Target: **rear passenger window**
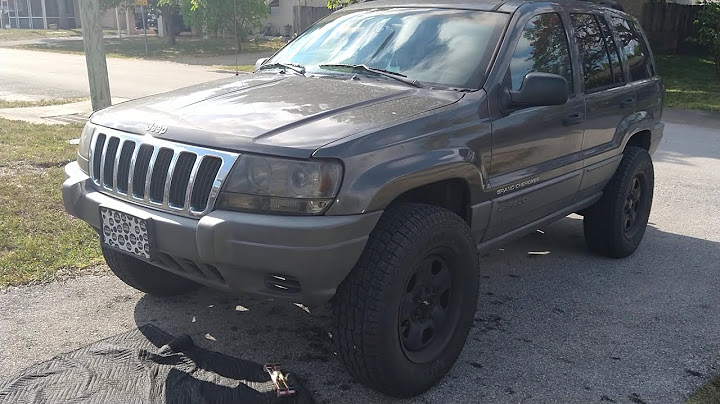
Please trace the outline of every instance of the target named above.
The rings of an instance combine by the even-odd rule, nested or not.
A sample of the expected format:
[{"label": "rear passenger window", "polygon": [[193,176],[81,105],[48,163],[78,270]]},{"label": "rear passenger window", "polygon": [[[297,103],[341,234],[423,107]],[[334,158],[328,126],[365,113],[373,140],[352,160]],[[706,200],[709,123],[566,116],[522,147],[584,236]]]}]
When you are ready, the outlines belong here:
[{"label": "rear passenger window", "polygon": [[625,77],[623,72],[622,63],[621,63],[618,49],[615,43],[610,29],[607,22],[604,17],[599,17],[598,15],[597,19],[600,23],[603,36],[610,56],[612,72],[615,84],[625,82]]},{"label": "rear passenger window", "polygon": [[614,83],[614,78],[608,50],[597,20],[594,15],[586,14],[571,14],[571,18],[581,59],[583,70],[585,88],[585,92],[590,92],[600,88],[612,86]]},{"label": "rear passenger window", "polygon": [[520,89],[525,75],[531,72],[539,72],[557,74],[567,79],[571,94],[573,92],[572,77],[572,70],[568,44],[566,34],[559,15],[555,13],[547,13],[538,15],[530,19],[524,28],[515,50],[510,66],[510,72],[513,90]]},{"label": "rear passenger window", "polygon": [[654,76],[654,72],[646,43],[636,24],[619,17],[612,17],[611,21],[616,33],[620,46],[628,60],[630,75],[633,81],[645,79]]}]

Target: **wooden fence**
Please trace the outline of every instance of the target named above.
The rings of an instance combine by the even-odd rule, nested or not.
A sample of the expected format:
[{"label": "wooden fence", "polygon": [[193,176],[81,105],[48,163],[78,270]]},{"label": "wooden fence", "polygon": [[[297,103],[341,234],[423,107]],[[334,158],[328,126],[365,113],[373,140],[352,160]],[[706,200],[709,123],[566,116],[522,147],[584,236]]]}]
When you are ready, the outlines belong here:
[{"label": "wooden fence", "polygon": [[302,32],[317,21],[330,14],[333,11],[325,7],[299,6],[293,6],[293,12],[294,18],[293,29],[298,33]]},{"label": "wooden fence", "polygon": [[704,53],[704,49],[688,39],[697,35],[697,26],[694,22],[703,6],[697,5],[685,5],[660,1],[653,1],[644,4],[640,20],[653,48],[657,52],[688,54],[697,54]]}]

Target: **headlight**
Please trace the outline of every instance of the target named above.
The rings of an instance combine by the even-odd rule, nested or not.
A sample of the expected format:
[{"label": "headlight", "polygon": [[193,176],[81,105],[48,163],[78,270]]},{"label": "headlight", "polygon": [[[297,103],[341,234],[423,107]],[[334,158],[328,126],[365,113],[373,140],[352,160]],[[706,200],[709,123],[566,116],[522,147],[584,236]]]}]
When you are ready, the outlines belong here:
[{"label": "headlight", "polygon": [[342,178],[342,167],[339,162],[333,161],[299,160],[248,155],[242,155],[231,171],[218,198],[217,207],[221,209],[262,212],[273,212],[289,214],[315,215],[322,214],[330,205],[337,194]]},{"label": "headlight", "polygon": [[90,146],[92,138],[95,128],[96,127],[88,122],[84,127],[80,139],[78,146],[78,162],[81,168],[85,173],[89,173],[89,158]]}]

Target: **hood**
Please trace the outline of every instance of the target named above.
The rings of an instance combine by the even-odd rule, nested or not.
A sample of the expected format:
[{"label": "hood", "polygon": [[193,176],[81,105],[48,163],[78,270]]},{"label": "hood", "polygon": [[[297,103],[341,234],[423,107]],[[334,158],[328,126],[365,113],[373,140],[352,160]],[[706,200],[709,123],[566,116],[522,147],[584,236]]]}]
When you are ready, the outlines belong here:
[{"label": "hood", "polygon": [[409,117],[456,102],[462,97],[462,93],[414,88],[384,79],[363,78],[359,80],[343,78],[290,76],[281,74],[250,74],[211,82],[127,102],[96,112],[90,120],[96,124],[128,132],[191,144],[228,150],[284,155],[294,157],[308,157],[319,147],[347,136],[386,126]]}]

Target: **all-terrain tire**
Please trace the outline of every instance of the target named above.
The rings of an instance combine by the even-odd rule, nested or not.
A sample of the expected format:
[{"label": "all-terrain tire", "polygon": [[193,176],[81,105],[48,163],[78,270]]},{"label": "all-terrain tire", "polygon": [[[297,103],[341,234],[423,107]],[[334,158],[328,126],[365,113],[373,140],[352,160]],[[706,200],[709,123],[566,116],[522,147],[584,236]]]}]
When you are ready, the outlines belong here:
[{"label": "all-terrain tire", "polygon": [[[654,184],[654,171],[651,157],[645,149],[629,145],[623,152],[623,157],[613,177],[605,187],[602,197],[599,201],[584,212],[584,231],[586,242],[590,249],[601,255],[616,258],[623,258],[632,254],[638,247],[644,235],[647,225],[652,204]],[[639,189],[638,201],[633,202]]]},{"label": "all-terrain tire", "polygon": [[130,286],[136,289],[151,295],[160,296],[170,296],[183,294],[199,288],[203,286],[197,283],[169,272],[144,261],[116,251],[103,245],[102,250],[106,262],[115,275],[125,283]]},{"label": "all-terrain tire", "polygon": [[[335,342],[338,356],[352,375],[362,383],[383,393],[398,397],[410,397],[425,391],[437,383],[451,368],[461,351],[473,322],[477,301],[479,278],[477,251],[468,226],[457,214],[443,208],[420,204],[397,204],[386,210],[371,234],[365,249],[354,269],[338,288],[334,301],[334,313],[336,320]],[[433,289],[420,286],[441,283],[440,274],[451,282],[437,288],[448,292],[421,298],[416,309],[429,308],[431,320],[424,319],[434,324],[436,310],[445,310],[445,321],[431,331],[430,338],[426,339],[427,328],[420,334],[414,333],[416,343],[427,344],[424,349],[412,350],[404,341],[411,340],[408,322],[400,319],[407,315],[414,316],[419,312],[405,309],[414,302],[409,295]],[[420,321],[418,316],[412,318],[413,324]]]}]

